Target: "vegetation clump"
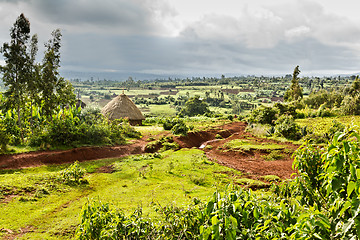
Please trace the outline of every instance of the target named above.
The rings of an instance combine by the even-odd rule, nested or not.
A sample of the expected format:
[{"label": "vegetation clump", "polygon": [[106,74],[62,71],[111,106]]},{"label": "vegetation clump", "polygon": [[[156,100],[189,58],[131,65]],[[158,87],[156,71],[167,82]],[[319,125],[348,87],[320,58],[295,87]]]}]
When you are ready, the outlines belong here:
[{"label": "vegetation clump", "polygon": [[83,178],[86,172],[87,171],[78,165],[80,164],[76,161],[67,168],[61,171],[60,175],[60,179],[66,183],[66,184],[75,185],[83,183],[87,183],[87,181],[85,180],[83,180]]},{"label": "vegetation clump", "polygon": [[202,100],[201,100],[199,96],[195,96],[195,97],[190,98],[185,104],[184,108],[182,108],[179,114],[180,115],[190,116],[203,115],[210,112],[207,103]]},{"label": "vegetation clump", "polygon": [[277,133],[287,139],[294,140],[298,140],[301,138],[300,129],[299,125],[295,123],[295,122],[292,116],[284,115],[275,121],[275,133]]}]

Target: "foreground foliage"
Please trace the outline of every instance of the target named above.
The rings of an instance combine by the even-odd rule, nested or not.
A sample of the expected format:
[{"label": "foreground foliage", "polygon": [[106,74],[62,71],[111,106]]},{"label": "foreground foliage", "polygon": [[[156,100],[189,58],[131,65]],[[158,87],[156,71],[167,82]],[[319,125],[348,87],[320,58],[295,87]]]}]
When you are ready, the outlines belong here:
[{"label": "foreground foliage", "polygon": [[278,185],[273,185],[271,194],[262,194],[235,188],[230,188],[224,193],[215,192],[207,202],[201,202],[195,199],[193,204],[185,209],[177,209],[173,207],[155,208],[158,215],[153,219],[147,216],[143,216],[140,209],[130,216],[126,216],[119,210],[112,209],[108,204],[104,204],[98,201],[90,201],[83,207],[81,224],[78,229],[76,235],[77,239],[182,239],[186,238],[197,239],[357,239],[360,235],[360,182],[359,178],[360,172],[360,145],[360,135],[354,130],[335,133],[332,140],[326,148],[320,149],[305,143],[295,154],[294,166],[298,171],[298,178]]}]

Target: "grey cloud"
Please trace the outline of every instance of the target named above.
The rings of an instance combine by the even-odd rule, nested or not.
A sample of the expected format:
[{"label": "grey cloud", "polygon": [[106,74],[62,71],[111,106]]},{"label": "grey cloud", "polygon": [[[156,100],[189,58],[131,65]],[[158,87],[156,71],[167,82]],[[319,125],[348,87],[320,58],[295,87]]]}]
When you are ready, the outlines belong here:
[{"label": "grey cloud", "polygon": [[[77,35],[69,35],[67,41],[72,43],[65,47],[63,56],[64,68],[71,69],[87,66],[87,71],[98,71],[111,70],[135,72],[148,72],[167,73],[191,75],[202,74],[214,74],[228,72],[236,74],[275,74],[290,73],[295,65],[300,65],[303,72],[319,72],[323,70],[335,70],[357,71],[350,67],[360,60],[354,53],[343,47],[330,47],[314,39],[307,38],[295,43],[291,42],[281,41],[272,49],[267,48],[249,49],[246,45],[229,43],[220,43],[216,41],[202,41],[185,39],[181,37],[175,38],[143,37],[125,37],[111,36]],[[84,43],[83,39],[88,39]],[[103,44],[98,45],[99,41]]]},{"label": "grey cloud", "polygon": [[98,0],[84,1],[62,0],[51,1],[47,0],[19,0],[16,2],[21,2],[26,5],[26,9],[32,12],[41,21],[58,25],[68,29],[72,29],[76,31],[90,32],[99,31],[121,34],[152,34],[163,30],[159,20],[177,13],[163,0],[134,0],[130,1],[126,0]]},{"label": "grey cloud", "polygon": [[125,1],[110,1],[106,0],[96,1],[87,1],[89,2],[68,0],[56,1],[40,0],[42,1],[35,1],[34,3],[38,12],[44,15],[49,19],[57,23],[74,24],[88,24],[105,25],[130,24],[131,22],[144,21],[149,13],[144,9],[135,5],[136,1],[133,4]]},{"label": "grey cloud", "polygon": [[304,37],[310,37],[326,44],[339,45],[343,45],[356,44],[360,36],[360,28],[354,23],[344,17],[340,17],[333,14],[326,13],[320,4],[308,1],[297,1],[295,5],[293,2],[287,4],[269,7],[256,15],[247,8],[240,9],[238,17],[223,16],[215,14],[205,16],[200,20],[188,26],[180,35],[189,38],[197,38],[203,40],[212,39],[220,41],[230,41],[245,45],[250,48],[272,48],[282,41],[302,41]]},{"label": "grey cloud", "polygon": [[[104,0],[82,1],[59,0],[55,1],[43,0],[20,0],[5,4],[28,16],[35,32],[41,37],[47,38],[53,29],[59,27],[63,32],[62,57],[62,70],[94,71],[145,72],[169,73],[189,75],[226,73],[243,74],[277,74],[290,73],[295,65],[300,65],[302,73],[339,70],[354,72],[358,71],[360,61],[358,51],[354,51],[360,35],[358,26],[345,18],[326,13],[321,5],[307,1],[297,1],[297,4],[280,5],[262,9],[258,15],[245,8],[240,9],[237,17],[217,14],[208,14],[196,22],[190,23],[178,37],[161,37],[163,20],[177,13],[163,0]],[[17,17],[12,18],[12,23],[6,26],[4,36],[8,37],[8,30]],[[22,5],[21,9],[15,6]]]}]

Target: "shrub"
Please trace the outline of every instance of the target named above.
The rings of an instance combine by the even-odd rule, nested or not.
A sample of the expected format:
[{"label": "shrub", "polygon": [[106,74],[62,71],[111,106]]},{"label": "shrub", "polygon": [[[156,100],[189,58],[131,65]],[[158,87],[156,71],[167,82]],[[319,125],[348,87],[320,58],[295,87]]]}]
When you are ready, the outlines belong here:
[{"label": "shrub", "polygon": [[168,118],[163,121],[163,126],[164,130],[171,130],[176,124],[180,123],[184,123],[184,121],[178,118],[170,119]]},{"label": "shrub", "polygon": [[296,124],[293,118],[293,117],[286,115],[282,115],[275,123],[277,124],[275,125],[276,133],[277,133],[286,138],[292,140],[296,140],[300,139],[301,135],[300,133],[300,129],[299,125]]},{"label": "shrub", "polygon": [[98,110],[89,110],[82,114],[75,112],[78,110],[70,109],[64,109],[53,116],[53,121],[45,122],[44,126],[40,126],[34,129],[34,134],[30,135],[27,143],[31,146],[51,145],[54,146],[71,146],[81,144],[123,144],[125,141],[125,137],[138,138],[142,135],[134,129],[126,120],[118,120],[108,121],[98,114]]},{"label": "shrub", "polygon": [[310,93],[309,97],[304,99],[304,103],[310,107],[315,109],[320,107],[324,103],[327,109],[328,108],[339,107],[344,97],[343,95],[335,91],[329,92],[331,91],[323,90],[318,90],[320,91]]},{"label": "shrub", "polygon": [[347,115],[359,115],[360,113],[360,95],[357,95],[353,97],[349,96],[346,96],[343,100],[340,107],[342,114]]},{"label": "shrub", "polygon": [[184,122],[180,122],[173,126],[173,128],[171,130],[174,135],[179,135],[186,136],[188,131],[189,131],[189,129]]},{"label": "shrub", "polygon": [[257,108],[251,112],[250,116],[249,117],[248,122],[253,122],[263,124],[274,124],[274,122],[276,119],[277,110],[274,109],[270,107],[260,107],[262,108]]},{"label": "shrub", "polygon": [[199,96],[195,96],[195,97],[190,98],[185,104],[184,108],[182,108],[179,114],[182,115],[190,116],[203,115],[210,112],[209,108],[206,102],[202,100],[201,100]]},{"label": "shrub", "polygon": [[332,116],[332,113],[330,109],[325,107],[327,106],[324,104],[322,104],[317,111],[317,116],[320,117],[327,117]]},{"label": "shrub", "polygon": [[175,142],[165,142],[161,145],[163,146],[161,149],[162,151],[171,150],[171,149],[176,150],[180,149],[179,145]]},{"label": "shrub", "polygon": [[272,151],[268,154],[269,155],[264,156],[264,159],[268,161],[273,161],[282,159],[284,157],[282,153],[280,153],[282,152],[278,150],[274,150]]},{"label": "shrub", "polygon": [[78,163],[78,161],[76,161],[67,168],[61,171],[60,175],[60,179],[64,181],[65,183],[70,184],[80,184],[82,179],[85,174],[85,169],[81,168]]},{"label": "shrub", "polygon": [[286,115],[290,115],[294,117],[295,117],[296,113],[296,106],[293,104],[287,104],[279,103],[275,103],[274,106],[275,109],[277,109],[279,116],[286,114]]}]

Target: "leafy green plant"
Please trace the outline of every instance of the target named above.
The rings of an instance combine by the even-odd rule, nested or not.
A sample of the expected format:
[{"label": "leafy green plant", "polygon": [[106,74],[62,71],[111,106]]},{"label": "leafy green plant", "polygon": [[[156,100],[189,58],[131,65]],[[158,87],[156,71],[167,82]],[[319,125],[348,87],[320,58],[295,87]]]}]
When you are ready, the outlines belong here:
[{"label": "leafy green plant", "polygon": [[180,122],[176,124],[172,127],[172,129],[171,130],[173,134],[178,135],[186,136],[188,131],[189,131],[189,129],[184,122]]},{"label": "leafy green plant", "polygon": [[300,137],[300,129],[299,125],[296,124],[292,116],[284,115],[283,115],[275,122],[276,126],[275,124],[276,133],[288,139],[294,140],[298,140]]},{"label": "leafy green plant", "polygon": [[83,178],[86,172],[85,169],[81,168],[77,161],[76,161],[67,168],[61,171],[60,175],[60,179],[64,181],[65,183],[70,184],[75,184],[86,183],[86,181],[83,181]]},{"label": "leafy green plant", "polygon": [[0,118],[0,152],[2,151],[6,151],[7,149],[7,145],[10,141],[10,137],[2,120]]},{"label": "leafy green plant", "polygon": [[276,119],[277,110],[270,107],[261,107],[254,109],[251,113],[248,119],[248,122],[251,122],[263,124],[270,124],[272,125]]}]

